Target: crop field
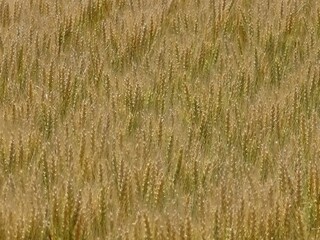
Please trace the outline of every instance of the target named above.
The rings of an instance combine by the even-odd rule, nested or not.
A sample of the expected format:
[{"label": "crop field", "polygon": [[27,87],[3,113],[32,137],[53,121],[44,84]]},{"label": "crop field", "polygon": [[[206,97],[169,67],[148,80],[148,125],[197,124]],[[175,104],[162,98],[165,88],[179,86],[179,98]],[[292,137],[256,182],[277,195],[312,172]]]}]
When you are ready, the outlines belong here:
[{"label": "crop field", "polygon": [[174,240],[223,239],[320,239],[320,2],[316,0],[107,0],[0,0],[0,239],[21,240],[153,239]]}]

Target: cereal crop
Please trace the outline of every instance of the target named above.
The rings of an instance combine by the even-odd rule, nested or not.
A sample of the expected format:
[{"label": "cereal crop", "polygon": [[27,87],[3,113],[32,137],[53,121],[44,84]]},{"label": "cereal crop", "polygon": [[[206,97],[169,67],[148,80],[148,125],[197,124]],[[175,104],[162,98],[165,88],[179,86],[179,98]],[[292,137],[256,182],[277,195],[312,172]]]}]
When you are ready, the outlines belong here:
[{"label": "cereal crop", "polygon": [[316,0],[268,0],[262,1],[242,0],[0,0],[0,239],[70,240],[103,239],[117,240],[128,239],[179,239],[183,240],[202,239],[320,239],[320,2]]}]

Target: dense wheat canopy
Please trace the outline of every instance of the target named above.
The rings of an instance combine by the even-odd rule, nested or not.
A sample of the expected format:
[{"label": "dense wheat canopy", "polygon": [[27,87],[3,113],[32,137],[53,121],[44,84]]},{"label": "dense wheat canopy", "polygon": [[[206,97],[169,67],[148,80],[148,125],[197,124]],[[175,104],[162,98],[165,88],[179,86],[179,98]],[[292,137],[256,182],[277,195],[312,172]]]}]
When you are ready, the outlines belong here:
[{"label": "dense wheat canopy", "polygon": [[316,0],[269,0],[263,1],[241,0],[0,0],[0,239],[169,239],[320,239],[320,3]]}]

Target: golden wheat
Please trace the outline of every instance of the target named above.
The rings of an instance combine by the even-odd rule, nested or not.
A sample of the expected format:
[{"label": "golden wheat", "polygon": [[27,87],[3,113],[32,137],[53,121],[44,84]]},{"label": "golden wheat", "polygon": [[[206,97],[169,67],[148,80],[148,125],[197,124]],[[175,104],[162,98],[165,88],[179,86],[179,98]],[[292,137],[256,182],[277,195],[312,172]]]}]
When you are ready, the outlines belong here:
[{"label": "golden wheat", "polygon": [[147,1],[101,0],[68,1],[30,0],[0,0],[0,239],[319,239],[320,232],[319,125],[320,82],[319,61],[320,5],[316,0],[300,1],[202,0]]}]

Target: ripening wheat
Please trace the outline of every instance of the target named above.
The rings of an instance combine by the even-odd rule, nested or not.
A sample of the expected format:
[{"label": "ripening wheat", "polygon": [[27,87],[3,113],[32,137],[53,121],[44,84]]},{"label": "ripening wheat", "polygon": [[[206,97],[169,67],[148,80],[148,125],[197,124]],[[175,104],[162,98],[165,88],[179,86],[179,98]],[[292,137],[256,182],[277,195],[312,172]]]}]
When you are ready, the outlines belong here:
[{"label": "ripening wheat", "polygon": [[320,108],[320,4],[315,0],[304,1],[200,0],[64,0],[0,0],[0,239],[182,239],[320,239]]}]

